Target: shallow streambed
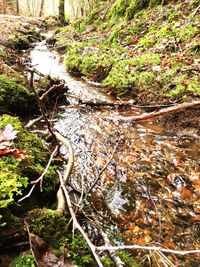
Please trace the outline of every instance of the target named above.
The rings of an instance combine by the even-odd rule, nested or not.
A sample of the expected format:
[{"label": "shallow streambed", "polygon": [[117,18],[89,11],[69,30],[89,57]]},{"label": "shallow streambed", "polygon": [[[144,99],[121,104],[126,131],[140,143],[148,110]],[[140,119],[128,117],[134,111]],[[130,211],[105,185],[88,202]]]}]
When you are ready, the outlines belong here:
[{"label": "shallow streambed", "polygon": [[[96,218],[109,232],[118,245],[119,243],[144,245],[158,243],[166,248],[187,250],[192,249],[199,249],[200,233],[200,203],[199,199],[200,193],[200,137],[193,134],[188,134],[168,132],[154,121],[150,121],[141,123],[123,122],[117,119],[119,115],[139,114],[142,110],[129,106],[96,106],[80,105],[77,97],[82,101],[103,102],[114,103],[111,97],[105,95],[100,90],[72,77],[67,73],[63,64],[59,63],[59,55],[55,52],[50,52],[44,43],[39,43],[31,53],[32,65],[43,74],[50,75],[64,80],[69,89],[66,96],[70,105],[61,107],[54,127],[71,141],[75,152],[75,166],[71,178],[71,183],[78,191],[87,192],[99,175],[100,179],[94,187],[89,198],[93,205],[96,212]],[[192,262],[198,262],[198,256],[185,257],[186,266]],[[64,148],[61,149],[65,155]]]}]

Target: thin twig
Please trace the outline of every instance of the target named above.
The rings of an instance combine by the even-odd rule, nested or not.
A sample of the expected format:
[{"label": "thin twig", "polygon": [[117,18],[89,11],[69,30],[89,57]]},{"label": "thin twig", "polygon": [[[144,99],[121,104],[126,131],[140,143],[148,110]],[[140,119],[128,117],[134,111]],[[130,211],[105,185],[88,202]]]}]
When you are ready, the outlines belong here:
[{"label": "thin twig", "polygon": [[29,129],[27,128],[29,128],[37,122],[41,120],[43,117],[43,115],[42,115],[37,118],[29,121],[25,126],[25,128]]},{"label": "thin twig", "polygon": [[160,252],[176,254],[181,255],[191,254],[200,253],[200,250],[185,250],[187,251],[179,250],[165,249],[165,248],[153,246],[149,246],[131,245],[123,245],[121,246],[96,246],[96,249],[101,251],[110,250],[126,250],[141,249],[151,251],[160,251]]},{"label": "thin twig", "polygon": [[96,249],[95,245],[91,242],[89,238],[81,226],[78,222],[72,206],[70,198],[65,186],[61,173],[58,171],[57,171],[59,176],[61,187],[64,193],[68,207],[71,217],[73,221],[74,227],[79,230],[79,231],[82,235],[90,248],[95,259],[99,267],[103,267],[103,266],[99,257],[97,253],[96,254]]},{"label": "thin twig", "polygon": [[[124,262],[122,262],[122,261],[118,255],[116,255],[115,251],[109,250],[109,253],[111,257],[115,263],[116,267],[124,267]],[[102,239],[103,237],[104,243],[108,246],[112,245],[111,244],[109,239],[106,233],[101,229],[100,231],[101,233]]]},{"label": "thin twig", "polygon": [[42,190],[42,183],[43,179],[46,174],[46,172],[47,172],[50,165],[52,161],[54,156],[58,149],[58,147],[57,145],[51,155],[46,167],[41,176],[36,180],[32,182],[33,184],[32,188],[30,189],[29,193],[17,201],[20,202],[29,197],[30,197],[30,196],[32,193],[38,182],[40,182],[40,189],[42,192],[41,188]]},{"label": "thin twig", "polygon": [[44,93],[42,95],[40,98],[41,102],[42,101],[48,96],[48,94],[57,89],[60,89],[64,87],[65,86],[64,83],[59,83],[61,84],[55,84],[52,86]]},{"label": "thin twig", "polygon": [[190,23],[194,18],[198,12],[200,8],[200,4],[194,11],[190,19],[189,20]]},{"label": "thin twig", "polygon": [[38,267],[39,265],[35,256],[32,244],[31,239],[31,235],[28,224],[25,219],[24,222],[24,223],[26,227],[28,235],[30,248],[32,254],[37,265]]},{"label": "thin twig", "polygon": [[31,88],[33,92],[35,95],[40,111],[44,119],[49,130],[49,131],[54,139],[56,139],[55,136],[55,135],[52,129],[52,126],[47,117],[46,114],[44,107],[44,106],[34,87],[34,86]]}]

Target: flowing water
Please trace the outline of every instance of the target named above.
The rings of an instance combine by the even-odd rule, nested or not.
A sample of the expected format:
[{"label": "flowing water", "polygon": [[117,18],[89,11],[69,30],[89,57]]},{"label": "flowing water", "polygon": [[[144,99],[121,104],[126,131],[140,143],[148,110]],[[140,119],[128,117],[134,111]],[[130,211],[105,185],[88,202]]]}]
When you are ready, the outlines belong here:
[{"label": "flowing water", "polygon": [[[82,198],[93,187],[88,198],[96,211],[96,217],[103,226],[109,228],[114,240],[118,243],[135,244],[141,245],[159,242],[162,246],[173,249],[199,249],[200,233],[200,176],[200,138],[194,134],[188,134],[168,132],[154,121],[138,123],[117,120],[119,116],[140,114],[142,110],[129,106],[113,105],[95,106],[80,104],[77,99],[85,101],[114,103],[112,98],[104,94],[97,88],[91,86],[80,80],[72,77],[68,74],[63,64],[59,62],[60,58],[58,54],[49,50],[43,41],[35,47],[31,54],[32,65],[40,72],[64,80],[68,88],[66,96],[70,104],[60,107],[57,121],[53,127],[70,140],[75,152],[75,164],[71,178],[71,183],[77,194],[82,192]],[[63,147],[61,152],[66,153]]]}]

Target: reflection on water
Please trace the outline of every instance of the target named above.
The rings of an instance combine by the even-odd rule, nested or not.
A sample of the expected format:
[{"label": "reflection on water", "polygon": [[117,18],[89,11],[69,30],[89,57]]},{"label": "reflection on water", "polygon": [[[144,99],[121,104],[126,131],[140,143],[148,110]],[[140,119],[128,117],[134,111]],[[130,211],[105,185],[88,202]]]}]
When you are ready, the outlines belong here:
[{"label": "reflection on water", "polygon": [[35,48],[31,51],[30,55],[32,66],[34,66],[36,70],[45,75],[51,75],[51,77],[58,78],[65,81],[66,84],[69,89],[69,94],[76,97],[81,99],[84,101],[88,101],[92,100],[98,102],[99,100],[103,101],[105,100],[110,102],[109,98],[107,97],[103,94],[99,94],[97,90],[91,86],[87,85],[87,86],[81,81],[70,76],[66,71],[64,64],[61,64],[59,55],[54,51],[52,53],[47,47],[45,41],[38,43]]},{"label": "reflection on water", "polygon": [[[102,169],[106,166],[101,178],[93,190],[90,200],[98,211],[96,216],[100,215],[99,220],[108,213],[110,219],[117,224],[126,242],[130,244],[147,244],[157,240],[167,247],[183,249],[196,249],[198,238],[194,229],[198,228],[198,223],[200,219],[200,142],[199,137],[191,134],[186,135],[167,133],[164,128],[152,121],[140,123],[126,122],[117,120],[118,116],[139,113],[141,109],[113,107],[89,107],[73,104],[61,108],[58,121],[53,125],[60,133],[69,138],[73,145],[75,153],[75,166],[71,178],[71,183],[79,190],[83,189],[85,192],[90,188]],[[59,63],[59,56],[54,52],[50,52],[44,43],[40,43],[31,53],[32,63],[40,72],[65,80],[71,94],[85,100],[105,101],[110,102],[110,98],[101,93],[97,89],[87,85],[81,81],[73,78],[66,72],[64,66]],[[185,233],[189,233],[186,242]],[[64,147],[61,152],[66,153]],[[111,116],[116,119],[110,120]],[[109,227],[112,229],[112,222]]]}]

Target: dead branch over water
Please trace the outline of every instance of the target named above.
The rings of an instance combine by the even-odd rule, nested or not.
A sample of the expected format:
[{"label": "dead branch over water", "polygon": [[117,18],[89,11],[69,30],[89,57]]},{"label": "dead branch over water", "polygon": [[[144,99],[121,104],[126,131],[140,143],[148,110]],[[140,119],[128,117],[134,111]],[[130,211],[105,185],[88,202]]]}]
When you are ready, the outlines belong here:
[{"label": "dead branch over water", "polygon": [[[196,102],[188,103],[184,103],[174,106],[172,106],[148,113],[144,113],[140,115],[134,116],[130,116],[124,117],[120,116],[116,118],[123,121],[141,121],[150,119],[156,117],[164,115],[175,112],[180,111],[184,109],[191,108],[195,108],[200,106],[200,101],[194,101]],[[109,117],[109,119],[113,119],[111,118]]]}]

